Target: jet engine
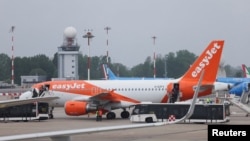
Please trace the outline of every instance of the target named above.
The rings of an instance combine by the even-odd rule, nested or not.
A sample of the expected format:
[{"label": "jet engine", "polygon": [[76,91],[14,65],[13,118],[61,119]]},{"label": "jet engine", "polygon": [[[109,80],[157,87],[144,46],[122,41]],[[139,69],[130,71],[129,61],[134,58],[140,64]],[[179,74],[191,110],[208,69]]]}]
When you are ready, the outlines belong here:
[{"label": "jet engine", "polygon": [[250,86],[250,82],[243,82],[231,88],[229,91],[230,94],[234,94],[238,96],[241,96],[243,92],[249,91]]},{"label": "jet engine", "polygon": [[93,107],[91,108],[88,103],[84,102],[76,101],[67,101],[64,106],[65,110],[65,113],[68,115],[73,116],[77,116],[84,115],[90,112],[91,111],[93,111],[97,109]]},{"label": "jet engine", "polygon": [[214,86],[213,92],[222,91],[226,91],[230,90],[233,86],[233,84],[220,82],[216,82],[215,81]]}]

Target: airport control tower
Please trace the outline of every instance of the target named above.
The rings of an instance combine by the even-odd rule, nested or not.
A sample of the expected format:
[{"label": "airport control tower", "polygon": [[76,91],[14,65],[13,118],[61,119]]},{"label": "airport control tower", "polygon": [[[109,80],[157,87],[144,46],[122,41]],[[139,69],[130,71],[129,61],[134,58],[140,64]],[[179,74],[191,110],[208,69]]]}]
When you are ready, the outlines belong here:
[{"label": "airport control tower", "polygon": [[63,34],[64,39],[63,44],[59,47],[58,48],[58,78],[61,79],[79,79],[78,68],[78,56],[80,52],[79,51],[80,47],[77,43],[76,38],[77,32],[75,28],[73,27],[67,27],[64,31],[64,36]]}]

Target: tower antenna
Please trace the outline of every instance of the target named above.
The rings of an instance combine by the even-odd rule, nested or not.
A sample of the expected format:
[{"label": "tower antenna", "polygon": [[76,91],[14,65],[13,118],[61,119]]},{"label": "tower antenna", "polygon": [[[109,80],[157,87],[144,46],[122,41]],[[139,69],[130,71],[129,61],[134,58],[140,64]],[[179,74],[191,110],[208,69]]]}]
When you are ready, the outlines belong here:
[{"label": "tower antenna", "polygon": [[11,41],[12,43],[12,67],[11,70],[12,68],[11,73],[11,85],[14,86],[14,32],[15,26],[11,26],[10,32],[12,33]]},{"label": "tower antenna", "polygon": [[[107,26],[107,27],[104,28],[104,30],[106,30],[107,35],[107,39],[106,43],[107,47],[107,52],[106,56],[107,64],[107,68],[109,68],[109,59],[108,46],[109,45],[108,38],[108,31],[112,29],[111,28]],[[109,71],[107,71],[107,76],[109,80]]]},{"label": "tower antenna", "polygon": [[87,38],[88,42],[88,80],[90,80],[90,40],[94,37],[90,31],[93,31],[88,29],[88,31],[84,36],[83,34],[83,38]]},{"label": "tower antenna", "polygon": [[156,76],[156,64],[155,66],[156,61],[155,48],[155,44],[156,36],[151,37],[153,38],[154,52],[154,57],[153,55],[154,59],[153,57],[154,61],[154,79]]}]

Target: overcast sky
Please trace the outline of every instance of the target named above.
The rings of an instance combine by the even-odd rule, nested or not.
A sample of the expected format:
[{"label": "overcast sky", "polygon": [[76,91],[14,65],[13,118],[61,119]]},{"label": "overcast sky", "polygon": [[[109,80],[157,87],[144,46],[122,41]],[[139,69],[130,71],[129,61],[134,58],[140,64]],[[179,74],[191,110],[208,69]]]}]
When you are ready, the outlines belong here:
[{"label": "overcast sky", "polygon": [[[81,37],[87,29],[91,29],[94,36],[90,44],[90,56],[97,56],[106,55],[107,49],[113,63],[121,63],[130,68],[145,61],[146,57],[153,56],[154,53],[163,55],[185,49],[199,55],[212,39],[221,39],[225,40],[225,44],[222,59],[225,64],[229,64],[233,66],[239,66],[243,63],[250,66],[249,58],[250,48],[250,0],[0,0],[0,53],[5,53],[11,56],[11,48],[12,44],[11,39],[12,34],[8,32],[12,26],[15,26],[14,35],[14,56],[27,57],[43,54],[52,58],[57,51],[59,46],[63,43],[63,33],[66,27],[72,26],[76,28],[77,32],[77,41],[83,54],[88,54],[87,39]],[[109,31],[108,37],[104,29],[107,25],[112,28]],[[154,46],[152,36],[157,36],[155,44]],[[107,37],[109,41],[108,50],[106,43]]]}]

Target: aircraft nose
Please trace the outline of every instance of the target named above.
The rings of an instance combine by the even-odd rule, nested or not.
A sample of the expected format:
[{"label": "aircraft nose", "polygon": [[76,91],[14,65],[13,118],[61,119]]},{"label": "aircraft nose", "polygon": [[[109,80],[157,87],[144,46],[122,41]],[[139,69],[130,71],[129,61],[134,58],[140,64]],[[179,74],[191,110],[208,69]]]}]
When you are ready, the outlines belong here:
[{"label": "aircraft nose", "polygon": [[27,91],[23,93],[19,96],[19,99],[27,99],[32,98],[32,92],[31,91]]}]

